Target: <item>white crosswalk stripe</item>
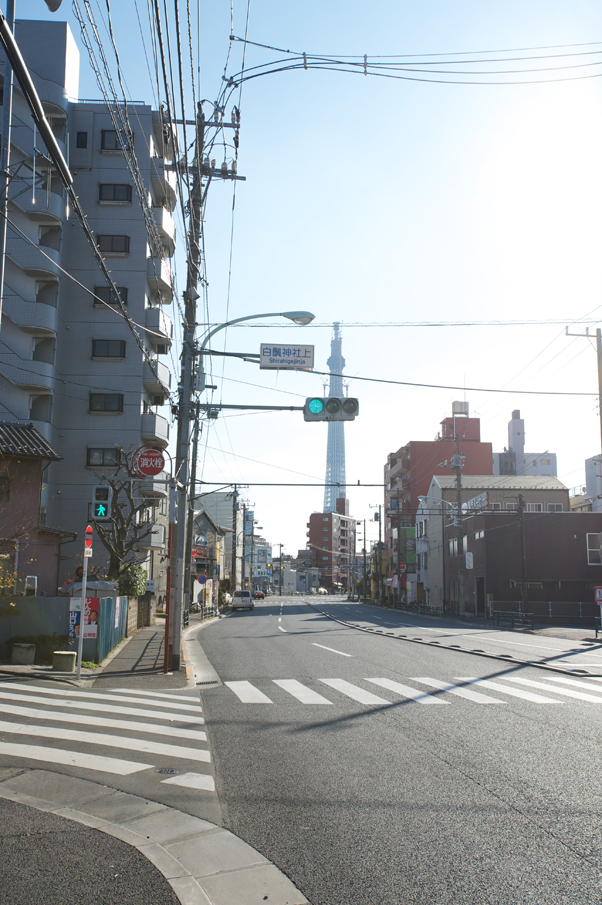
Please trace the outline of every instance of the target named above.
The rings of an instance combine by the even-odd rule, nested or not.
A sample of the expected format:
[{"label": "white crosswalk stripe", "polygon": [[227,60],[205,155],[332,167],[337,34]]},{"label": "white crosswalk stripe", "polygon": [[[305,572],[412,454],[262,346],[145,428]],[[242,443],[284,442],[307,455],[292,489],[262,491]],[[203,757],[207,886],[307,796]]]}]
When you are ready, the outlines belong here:
[{"label": "white crosswalk stripe", "polygon": [[457,681],[480,685],[482,687],[535,703],[548,704],[558,704],[563,702],[530,692],[506,686],[498,682],[485,679],[479,679],[472,677],[455,677]]},{"label": "white crosswalk stripe", "polygon": [[568,688],[556,687],[546,683],[513,676],[508,676],[504,679],[529,687],[551,692],[555,694],[595,703],[602,704],[602,697],[594,695]]},{"label": "white crosswalk stripe", "polygon": [[273,701],[248,681],[239,680],[237,681],[228,681],[223,683],[232,690],[242,703],[263,703],[272,704]]},{"label": "white crosswalk stripe", "polygon": [[437,698],[429,694],[418,691],[406,685],[384,678],[373,678],[365,680],[394,692],[399,695],[407,699],[415,701],[421,704],[444,704],[448,703]]},{"label": "white crosswalk stripe", "polygon": [[[167,758],[172,771],[174,762],[184,761],[188,769],[160,781],[195,790],[215,792],[214,778],[207,772],[188,772],[192,764],[198,765],[201,771],[211,762],[206,733],[192,727],[203,723],[200,702],[191,697],[184,703],[173,695],[154,692],[146,698],[138,689],[120,690],[118,694],[83,691],[76,689],[54,689],[36,684],[0,681],[0,712],[4,719],[0,720],[0,755],[24,762],[31,760],[123,776],[165,767]],[[39,741],[47,740],[49,745],[25,744],[27,736]],[[127,753],[128,757],[106,756],[106,749]],[[141,754],[140,761],[130,759],[137,753]],[[145,705],[129,707],[129,703]],[[116,706],[115,701],[127,706]]]},{"label": "white crosswalk stripe", "polygon": [[[548,681],[556,682],[585,690],[594,691],[598,694],[602,696],[602,686],[591,684],[582,680],[579,680],[562,676],[553,676],[551,675],[546,677],[547,682]],[[590,680],[596,677],[588,677]]]},{"label": "white crosswalk stripe", "polygon": [[273,680],[275,684],[282,688],[302,703],[306,704],[329,705],[333,703],[321,695],[296,680]]},{"label": "white crosswalk stripe", "polygon": [[320,679],[321,682],[338,691],[342,694],[360,703],[368,705],[379,705],[383,704],[388,705],[389,701],[359,687],[342,679]]},{"label": "white crosswalk stripe", "polygon": [[442,681],[426,677],[414,678],[412,680],[465,699],[482,704],[500,704],[505,703],[500,699],[485,695],[456,685],[452,685]]}]

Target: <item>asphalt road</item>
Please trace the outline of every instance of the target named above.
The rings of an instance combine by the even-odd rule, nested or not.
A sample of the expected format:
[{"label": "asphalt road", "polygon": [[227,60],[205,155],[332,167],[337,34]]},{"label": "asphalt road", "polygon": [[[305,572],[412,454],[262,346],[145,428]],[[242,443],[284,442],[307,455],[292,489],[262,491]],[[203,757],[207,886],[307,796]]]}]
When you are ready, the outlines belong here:
[{"label": "asphalt road", "polygon": [[297,598],[268,598],[251,613],[238,613],[207,627],[193,644],[201,645],[214,671],[213,685],[202,686],[203,707],[225,825],[279,866],[315,905],[404,905],[562,903],[599,905],[602,894],[600,745],[602,724],[602,681],[565,676],[540,669],[363,632],[333,622]]}]

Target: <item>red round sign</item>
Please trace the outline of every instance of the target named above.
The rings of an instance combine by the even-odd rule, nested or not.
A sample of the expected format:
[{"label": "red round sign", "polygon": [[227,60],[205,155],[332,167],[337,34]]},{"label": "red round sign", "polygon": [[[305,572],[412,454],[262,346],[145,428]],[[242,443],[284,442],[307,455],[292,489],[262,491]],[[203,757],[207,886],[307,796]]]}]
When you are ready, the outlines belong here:
[{"label": "red round sign", "polygon": [[153,477],[161,473],[165,468],[165,459],[163,453],[160,449],[148,448],[141,448],[135,454],[133,463],[135,471],[144,476]]}]

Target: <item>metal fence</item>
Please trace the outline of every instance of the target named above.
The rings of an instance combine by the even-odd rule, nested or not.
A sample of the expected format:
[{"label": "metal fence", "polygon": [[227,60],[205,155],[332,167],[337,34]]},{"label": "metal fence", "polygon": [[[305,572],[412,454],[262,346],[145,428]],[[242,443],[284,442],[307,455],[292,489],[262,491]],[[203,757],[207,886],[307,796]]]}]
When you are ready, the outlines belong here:
[{"label": "metal fence", "polygon": [[99,599],[99,621],[98,625],[96,654],[97,662],[101,663],[108,655],[127,636],[128,612],[128,597],[108,597]]}]

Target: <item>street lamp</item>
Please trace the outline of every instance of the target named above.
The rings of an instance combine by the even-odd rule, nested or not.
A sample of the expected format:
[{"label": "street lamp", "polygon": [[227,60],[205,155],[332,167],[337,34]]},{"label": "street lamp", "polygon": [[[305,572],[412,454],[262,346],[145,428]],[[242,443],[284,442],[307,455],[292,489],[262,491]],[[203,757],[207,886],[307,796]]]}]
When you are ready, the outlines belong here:
[{"label": "street lamp", "polygon": [[249,320],[260,319],[274,317],[284,317],[289,319],[298,325],[305,326],[314,321],[315,315],[310,312],[304,311],[291,311],[286,312],[259,314],[249,315],[226,322],[215,327],[206,334],[201,343],[196,354],[200,355],[200,361],[198,371],[199,383],[197,389],[198,393],[204,391],[206,385],[205,381],[204,354],[209,340],[218,332],[230,326]]},{"label": "street lamp", "polygon": [[[172,669],[178,672],[180,668],[182,619],[184,605],[184,595],[189,593],[189,588],[184,589],[187,532],[185,523],[188,510],[187,502],[188,490],[188,465],[192,385],[192,363],[195,355],[200,356],[196,392],[202,392],[206,388],[205,379],[204,356],[208,342],[217,332],[235,324],[250,320],[284,316],[302,327],[314,321],[315,315],[307,311],[289,311],[249,315],[220,324],[207,332],[198,348],[194,345],[195,316],[190,317],[184,341],[182,372],[183,376],[179,412],[179,433],[176,460],[176,476],[178,483],[178,511],[180,515],[177,527],[175,550],[175,582],[172,654]],[[185,294],[187,302],[191,299],[189,287]]]},{"label": "street lamp", "polygon": [[[418,500],[422,502],[428,499],[435,500],[439,503],[442,503],[448,506],[455,512],[456,510],[456,506],[448,501],[442,498],[428,495],[419,495]],[[459,515],[454,515],[453,520],[454,526],[458,527],[460,520]]]}]

